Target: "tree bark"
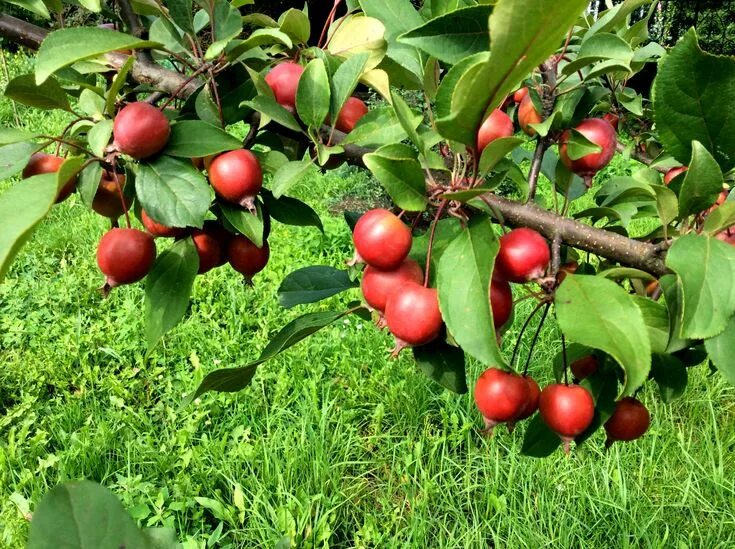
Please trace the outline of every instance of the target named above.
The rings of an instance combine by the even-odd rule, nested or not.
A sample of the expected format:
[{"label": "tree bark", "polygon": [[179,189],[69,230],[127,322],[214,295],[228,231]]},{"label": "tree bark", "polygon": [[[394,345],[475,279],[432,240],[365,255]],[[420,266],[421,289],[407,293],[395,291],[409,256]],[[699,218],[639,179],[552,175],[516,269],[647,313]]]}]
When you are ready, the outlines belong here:
[{"label": "tree bark", "polygon": [[[533,228],[550,240],[561,239],[565,244],[647,272],[660,277],[669,272],[656,247],[652,244],[638,241],[618,234],[593,227],[540,208],[532,204],[524,204],[508,200],[492,193],[487,193],[482,197],[504,224]],[[133,80],[151,85],[164,92],[173,93],[180,89],[180,97],[187,97],[195,92],[204,82],[195,79],[187,83],[186,77],[155,64],[150,64],[137,60],[131,72]],[[44,29],[7,15],[0,13],[0,35],[31,49],[37,49],[47,33]],[[347,163],[364,167],[363,156],[373,150],[355,145],[344,145]],[[119,69],[129,57],[125,54],[109,53],[106,58],[111,67]],[[325,126],[319,132],[324,136],[332,135],[332,142],[337,145],[345,139],[345,134]],[[649,159],[635,158],[645,163]]]}]

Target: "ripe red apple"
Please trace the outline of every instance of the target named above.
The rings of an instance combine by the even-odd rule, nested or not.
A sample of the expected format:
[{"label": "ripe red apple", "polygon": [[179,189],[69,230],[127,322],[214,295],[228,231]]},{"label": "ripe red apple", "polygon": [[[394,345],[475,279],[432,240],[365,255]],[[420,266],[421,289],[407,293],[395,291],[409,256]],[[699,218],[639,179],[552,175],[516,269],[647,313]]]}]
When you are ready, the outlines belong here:
[{"label": "ripe red apple", "polygon": [[268,262],[270,253],[268,244],[265,240],[262,247],[258,247],[246,237],[241,235],[236,235],[231,239],[227,248],[227,257],[230,264],[234,269],[244,275],[248,280],[256,274],[264,269]]},{"label": "ripe red apple", "polygon": [[215,232],[206,229],[196,229],[192,231],[191,235],[199,257],[199,267],[198,274],[203,274],[225,263],[225,256],[223,247],[220,239]]},{"label": "ripe red apple", "polygon": [[529,125],[534,124],[538,124],[543,121],[540,114],[536,109],[530,95],[527,91],[526,94],[521,101],[518,110],[518,119],[521,129],[528,135],[533,137],[538,132]]},{"label": "ripe red apple", "polygon": [[539,403],[539,409],[542,419],[550,429],[558,434],[564,443],[564,449],[568,454],[571,440],[585,431],[592,421],[594,416],[594,402],[589,392],[581,386],[577,385],[552,384],[544,388],[541,392]]},{"label": "ripe red apple", "polygon": [[[65,158],[40,152],[35,152],[22,172],[22,178],[28,178],[36,175],[54,173],[58,172]],[[77,177],[75,176],[66,181],[58,191],[56,199],[57,204],[68,198],[75,188],[77,183]]]},{"label": "ripe red apple", "polygon": [[412,243],[411,230],[395,214],[383,209],[374,209],[365,213],[358,221],[353,232],[353,239],[356,250],[355,260],[361,260],[372,266],[381,270],[388,271],[398,268],[410,251]]},{"label": "ripe red apple", "polygon": [[569,129],[563,133],[560,140],[559,155],[565,166],[571,171],[585,178],[590,178],[608,164],[616,152],[617,140],[617,135],[612,125],[605,120],[598,118],[590,118],[581,122],[575,129],[590,141],[602,149],[598,152],[594,152],[574,160],[569,157],[568,150],[568,143],[573,135]]},{"label": "ripe red apple", "polygon": [[529,93],[529,91],[527,87],[522,87],[515,91],[513,95],[513,99],[516,104],[520,104],[523,100]]},{"label": "ripe red apple", "polygon": [[157,107],[145,102],[135,102],[129,104],[119,111],[114,120],[113,129],[114,143],[119,151],[139,160],[150,157],[160,152],[167,144],[170,133],[170,124],[165,115]]},{"label": "ripe red apple", "polygon": [[[123,202],[121,199],[118,185],[115,181],[113,174],[105,171],[102,176],[96,193],[92,203],[92,209],[101,216],[115,220],[129,210],[130,205],[127,201]],[[126,178],[124,174],[117,174],[117,178],[121,191],[125,186]]]},{"label": "ripe red apple", "polygon": [[590,355],[574,361],[570,364],[570,368],[575,378],[580,381],[596,373],[599,368],[599,361],[595,355]]},{"label": "ripe red apple", "polygon": [[663,180],[665,185],[668,186],[676,177],[682,173],[686,172],[689,168],[686,166],[682,166],[674,168],[667,171],[665,175]]},{"label": "ripe red apple", "polygon": [[620,119],[618,115],[614,113],[608,113],[604,114],[603,119],[610,123],[613,128],[617,131],[619,127],[619,119]]},{"label": "ripe red apple", "polygon": [[304,69],[301,65],[293,62],[283,62],[272,68],[266,76],[265,80],[272,90],[276,100],[279,104],[291,112],[295,112],[296,97],[299,81]]},{"label": "ripe red apple", "polygon": [[607,436],[606,446],[609,447],[614,441],[631,441],[640,438],[648,429],[650,425],[650,415],[646,407],[639,401],[632,397],[625,397],[616,403],[614,412],[604,425]]},{"label": "ripe red apple", "polygon": [[526,381],[529,391],[529,396],[523,408],[514,419],[514,421],[518,421],[526,419],[531,416],[537,411],[539,406],[540,392],[541,392],[538,383],[533,378],[525,374],[522,378]]},{"label": "ripe red apple", "polygon": [[345,103],[339,113],[335,125],[336,129],[345,133],[348,133],[352,131],[362,117],[368,113],[368,107],[363,101],[356,97],[349,97]]},{"label": "ripe red apple", "polygon": [[141,210],[141,221],[148,232],[155,237],[177,237],[182,235],[186,231],[183,228],[169,227],[154,220],[149,216],[145,210]]},{"label": "ripe red apple", "polygon": [[529,386],[525,378],[519,375],[496,368],[489,368],[482,373],[476,383],[474,393],[475,403],[484,419],[487,433],[491,433],[497,424],[514,420],[523,412],[531,397]]},{"label": "ripe red apple", "polygon": [[507,233],[500,238],[500,248],[496,260],[496,267],[497,277],[514,283],[524,283],[542,277],[547,269],[550,259],[550,251],[546,240],[537,232],[528,228],[518,228]]},{"label": "ripe red apple", "polygon": [[492,278],[490,285],[489,299],[493,315],[494,326],[496,331],[503,327],[510,320],[513,310],[513,298],[510,285],[507,281],[496,278]]},{"label": "ripe red apple", "polygon": [[362,279],[361,285],[361,289],[366,302],[373,308],[384,313],[389,295],[399,287],[407,282],[413,282],[417,284],[422,284],[424,275],[421,267],[414,260],[407,258],[400,265],[397,269],[390,271],[383,271],[369,265],[365,268]]},{"label": "ripe red apple", "polygon": [[261,191],[263,178],[262,170],[256,156],[248,150],[241,149],[223,153],[214,159],[208,169],[209,180],[218,195],[228,201],[246,207],[252,207],[254,198]]},{"label": "ripe red apple", "polygon": [[483,123],[478,131],[477,140],[477,149],[479,154],[492,142],[500,138],[510,137],[514,134],[513,122],[506,113],[499,109],[495,109]]},{"label": "ripe red apple", "polygon": [[97,249],[97,262],[100,269],[106,276],[106,282],[110,287],[137,282],[145,277],[151,269],[154,263],[156,255],[156,248],[153,238],[148,234],[140,230],[129,228],[113,228],[102,236]]},{"label": "ripe red apple", "polygon": [[394,356],[405,346],[416,346],[428,343],[438,337],[443,325],[443,321],[439,307],[437,290],[432,288],[426,288],[417,283],[409,282],[402,285],[389,295],[385,310],[385,319],[388,328],[397,340]]}]

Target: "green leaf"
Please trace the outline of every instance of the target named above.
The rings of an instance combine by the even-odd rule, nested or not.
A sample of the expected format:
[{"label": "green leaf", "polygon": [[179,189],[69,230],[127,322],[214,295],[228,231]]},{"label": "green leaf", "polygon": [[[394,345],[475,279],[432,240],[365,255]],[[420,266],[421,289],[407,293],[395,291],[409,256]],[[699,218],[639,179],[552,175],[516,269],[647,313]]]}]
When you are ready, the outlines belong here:
[{"label": "green leaf", "polygon": [[369,57],[365,68],[366,72],[378,66],[385,56],[387,45],[384,37],[386,29],[381,21],[372,17],[366,17],[360,14],[347,15],[332,35],[326,50],[332,54],[346,59],[366,52]]},{"label": "green leaf", "polygon": [[331,80],[330,108],[329,111],[332,120],[336,120],[338,114],[347,100],[351,95],[355,89],[361,76],[365,69],[369,57],[367,53],[362,53],[349,58],[338,67]]},{"label": "green leaf", "polygon": [[114,117],[117,101],[117,97],[127,82],[128,73],[132,68],[135,62],[135,56],[130,55],[115,76],[111,85],[106,94],[105,111],[109,116]]},{"label": "green leaf", "polygon": [[735,311],[735,247],[712,238],[690,234],[677,239],[667,254],[666,265],[679,275],[679,282],[682,292],[681,331],[677,336],[693,339],[705,339],[716,336],[723,332]]},{"label": "green leaf", "polygon": [[280,198],[295,185],[303,180],[309,175],[314,172],[315,168],[314,164],[306,159],[301,161],[293,161],[283,165],[274,175],[271,187],[274,198]]},{"label": "green leaf", "polygon": [[264,234],[264,222],[261,208],[259,203],[256,203],[257,215],[229,203],[221,202],[220,208],[226,220],[239,232],[246,237],[259,248],[263,248]]},{"label": "green leaf", "polygon": [[449,345],[444,341],[437,339],[428,344],[421,346],[413,347],[413,354],[419,368],[426,376],[453,392],[459,394],[464,394],[468,392],[465,369],[465,357],[461,349]]},{"label": "green leaf", "polygon": [[648,332],[652,353],[665,353],[669,344],[670,323],[669,314],[666,305],[641,296],[633,296],[634,301],[640,310]]},{"label": "green leaf", "polygon": [[662,401],[667,404],[671,403],[682,396],[686,388],[688,380],[688,376],[686,367],[679,359],[672,355],[666,354],[653,354],[652,359],[651,377],[655,380],[658,385]]},{"label": "green leaf", "polygon": [[147,540],[114,494],[104,487],[89,481],[76,481],[65,483],[56,487],[47,493],[34,512],[30,527],[28,542],[28,549],[53,549],[61,547],[124,547],[145,549],[150,547]]},{"label": "green leaf", "polygon": [[18,76],[10,81],[5,90],[5,96],[17,102],[44,110],[55,109],[59,109],[67,111],[71,111],[67,96],[65,92],[56,79],[51,78],[42,83],[37,85],[32,74]]},{"label": "green leaf", "polygon": [[695,30],[691,29],[658,65],[658,73],[652,92],[655,122],[659,137],[666,151],[682,164],[686,164],[692,155],[692,142],[700,142],[713,156],[724,173],[735,166],[735,117],[723,115],[729,113],[735,101],[735,61],[732,57],[712,55],[702,51],[699,47]]},{"label": "green leaf", "polygon": [[77,191],[81,199],[82,203],[91,209],[93,201],[100,184],[103,170],[101,165],[97,162],[93,162],[83,169],[81,172],[77,186]]},{"label": "green leaf", "polygon": [[356,144],[364,147],[375,148],[402,141],[408,137],[393,109],[389,106],[370,109],[367,114],[361,118],[355,127],[346,137],[343,144]]},{"label": "green leaf", "polygon": [[42,134],[37,133],[10,127],[0,127],[0,146],[17,143],[25,141],[28,141],[37,137]]},{"label": "green leaf", "polygon": [[84,114],[97,120],[101,120],[104,118],[105,106],[105,99],[101,95],[90,89],[84,89],[80,94],[77,105],[79,110],[81,110]]},{"label": "green leaf", "polygon": [[351,310],[343,312],[336,312],[330,311],[309,313],[295,319],[286,325],[270,342],[261,353],[258,359],[243,367],[222,369],[209,373],[200,384],[196,391],[185,399],[183,406],[207,391],[234,392],[244,389],[250,383],[258,365],[272,358],[300,342],[304,339],[341,318],[356,311]]},{"label": "green leaf", "polygon": [[146,336],[149,351],[153,349],[160,338],[178,324],[184,316],[187,310],[192,289],[199,267],[199,258],[197,250],[191,237],[176,241],[173,245],[158,256],[151,271],[147,276],[145,289],[146,297],[145,313],[146,317]]},{"label": "green leaf", "polygon": [[293,45],[289,36],[277,29],[271,28],[254,30],[247,39],[242,41],[234,41],[235,46],[227,50],[227,55],[228,59],[233,60],[237,59],[250,50],[257,47],[266,45],[279,44],[284,46],[288,49],[292,49]]},{"label": "green leaf", "polygon": [[6,145],[0,148],[0,181],[4,180],[22,171],[28,163],[33,153],[37,151],[41,146],[37,144],[23,142]]},{"label": "green leaf", "polygon": [[641,311],[632,298],[625,290],[610,280],[600,277],[580,275],[568,275],[557,291],[555,302],[557,316],[560,328],[569,340],[603,351],[614,358],[624,371],[625,379],[622,396],[632,396],[635,392],[647,379],[650,369],[650,343],[646,326]]},{"label": "green leaf", "polygon": [[588,0],[569,0],[554,5],[552,10],[548,0],[515,0],[503,1],[496,5],[489,19],[490,37],[492,46],[490,55],[481,54],[464,68],[460,75],[454,75],[455,84],[443,93],[450,97],[445,114],[436,121],[438,131],[446,138],[471,146],[475,143],[477,131],[487,112],[499,106],[504,97],[528,74],[555,52],[572,26],[588,5]]},{"label": "green leaf", "polygon": [[282,32],[286,34],[300,44],[307,44],[311,31],[311,25],[307,14],[300,10],[292,8],[283,13],[279,18],[278,23]]},{"label": "green leaf", "polygon": [[319,57],[310,61],[307,65],[299,81],[296,99],[296,109],[301,120],[310,127],[319,127],[324,121],[329,113],[330,101],[330,88],[328,75],[324,63]]},{"label": "green leaf", "polygon": [[89,130],[87,138],[90,150],[98,157],[104,157],[105,155],[104,150],[109,144],[113,129],[113,120],[106,119],[97,123]]},{"label": "green leaf", "polygon": [[249,101],[245,101],[244,104],[255,110],[260,112],[279,124],[289,129],[300,132],[301,128],[298,123],[290,112],[276,102],[273,97],[265,95],[259,95]]},{"label": "green leaf", "polygon": [[666,308],[669,319],[669,340],[666,349],[666,353],[672,353],[680,351],[689,347],[693,343],[689,340],[681,337],[683,318],[683,290],[680,278],[672,274],[667,274],[660,279],[659,283],[664,295]]},{"label": "green leaf", "polygon": [[0,194],[0,217],[3,221],[3,229],[0,233],[0,282],[5,277],[12,262],[22,247],[30,237],[36,227],[48,213],[55,202],[57,194],[57,179],[56,174],[43,174],[24,179]]},{"label": "green leaf", "polygon": [[538,413],[531,420],[525,434],[521,452],[525,456],[541,458],[550,456],[561,444],[561,440],[557,434],[552,431],[544,422]]},{"label": "green leaf", "polygon": [[291,197],[283,196],[277,199],[268,191],[264,189],[261,193],[267,213],[274,219],[286,225],[299,226],[314,226],[324,233],[324,228],[321,220],[316,211],[307,204],[297,199]]},{"label": "green leaf", "polygon": [[191,35],[195,34],[193,26],[193,4],[192,0],[169,0],[167,3],[167,7],[172,20],[178,27],[186,33]]},{"label": "green leaf", "polygon": [[221,129],[206,122],[195,120],[183,120],[172,125],[169,140],[163,153],[171,156],[187,158],[208,156],[222,152],[243,148],[241,141]]},{"label": "green leaf", "polygon": [[[238,10],[226,0],[214,0],[214,8],[212,13],[210,13],[210,18],[214,41],[225,43],[238,35],[242,32],[242,18]],[[212,4],[209,1],[204,3],[204,7],[209,12],[208,7]]]},{"label": "green leaf", "polygon": [[494,328],[492,311],[489,302],[489,286],[499,245],[492,224],[486,216],[476,216],[471,219],[466,229],[448,244],[438,263],[437,276],[437,286],[441,312],[450,334],[465,352],[478,359],[482,364],[503,367],[506,363],[498,347]]},{"label": "green leaf", "polygon": [[317,302],[350,289],[359,287],[359,281],[351,280],[349,272],[329,266],[311,266],[296,270],[288,275],[282,282],[278,290],[279,303],[285,308],[291,308],[298,305]]},{"label": "green leaf", "polygon": [[42,0],[6,0],[8,3],[16,5],[21,7],[46,19],[50,18],[49,12],[46,6]]},{"label": "green leaf", "polygon": [[170,227],[202,227],[211,201],[210,187],[202,174],[189,162],[161,155],[151,163],[140,163],[135,183],[136,196],[148,214],[159,222]]},{"label": "green leaf", "polygon": [[418,149],[420,154],[425,154],[427,148],[422,138],[416,130],[424,117],[420,113],[415,113],[395,90],[391,90],[392,104],[397,117],[404,130],[412,142]]},{"label": "green leaf", "polygon": [[727,201],[715,209],[707,215],[703,228],[705,234],[713,236],[730,227],[735,225],[735,200],[727,200]]},{"label": "green leaf", "polygon": [[397,39],[399,43],[415,46],[428,54],[448,64],[455,64],[470,55],[490,49],[490,37],[488,27],[488,19],[492,10],[492,6],[480,5],[457,10],[431,20],[408,32],[400,35]]},{"label": "green leaf", "polygon": [[735,385],[735,316],[730,318],[725,330],[718,336],[705,341],[705,347],[712,361],[716,367],[729,383]]},{"label": "green leaf", "polygon": [[62,28],[49,33],[43,41],[38,51],[35,64],[36,83],[40,85],[52,74],[58,70],[79,61],[92,58],[108,52],[123,49],[148,48],[160,45],[155,42],[142,40],[133,36],[108,29],[92,27]]},{"label": "green leaf", "polygon": [[713,156],[699,142],[693,142],[692,147],[692,158],[679,194],[679,217],[683,218],[689,215],[698,213],[708,208],[714,204],[722,190],[723,174]]},{"label": "green leaf", "polygon": [[480,173],[486,173],[492,171],[495,166],[508,154],[519,146],[524,143],[524,139],[516,137],[504,137],[495,140],[486,146],[481,155],[479,165],[479,169]]},{"label": "green leaf", "polygon": [[364,163],[383,186],[397,206],[407,211],[423,211],[427,203],[424,173],[414,151],[409,146],[402,144],[385,145],[372,153],[363,156]]},{"label": "green leaf", "polygon": [[[579,50],[576,59],[562,68],[563,75],[571,75],[585,67],[601,61],[607,61],[607,69],[602,72],[631,72],[630,64],[633,59],[633,51],[627,42],[615,34],[609,33],[599,33],[585,40]],[[593,68],[592,76],[600,73]]]}]

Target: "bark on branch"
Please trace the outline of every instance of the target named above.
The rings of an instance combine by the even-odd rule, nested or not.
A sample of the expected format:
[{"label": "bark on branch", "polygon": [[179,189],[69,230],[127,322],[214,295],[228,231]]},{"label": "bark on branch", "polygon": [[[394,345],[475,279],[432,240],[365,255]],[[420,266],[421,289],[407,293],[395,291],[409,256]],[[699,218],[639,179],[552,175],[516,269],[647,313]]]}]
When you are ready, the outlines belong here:
[{"label": "bark on branch", "polygon": [[[493,212],[502,217],[502,221],[508,225],[529,227],[539,232],[551,241],[561,239],[566,245],[604,257],[658,276],[666,274],[668,270],[656,246],[625,237],[618,234],[593,227],[540,208],[531,203],[525,204],[512,201],[488,192],[483,198]],[[147,83],[164,92],[173,93],[181,88],[180,96],[186,97],[194,93],[203,83],[196,80],[186,83],[186,77],[155,64],[149,65],[137,60],[131,72],[133,79],[141,83]],[[0,36],[33,49],[37,49],[47,33],[45,30],[21,20],[4,14],[0,14]],[[344,145],[344,154],[348,163],[364,167],[363,156],[373,150],[355,145]],[[319,132],[326,138],[331,135],[333,144],[343,143],[346,134],[325,126]],[[111,53],[106,55],[108,63],[114,68],[120,68],[129,57],[123,54]],[[635,155],[630,157],[650,165],[650,159]],[[306,137],[299,134],[300,139]]]}]

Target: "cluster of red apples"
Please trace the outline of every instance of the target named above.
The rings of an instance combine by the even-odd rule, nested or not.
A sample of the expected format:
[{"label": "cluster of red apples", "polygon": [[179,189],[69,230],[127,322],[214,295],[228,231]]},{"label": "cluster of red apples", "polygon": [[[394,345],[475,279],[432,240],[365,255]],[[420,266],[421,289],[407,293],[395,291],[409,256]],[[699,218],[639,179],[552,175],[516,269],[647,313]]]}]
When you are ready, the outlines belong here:
[{"label": "cluster of red apples", "polygon": [[[618,116],[608,113],[602,118],[590,118],[582,121],[573,129],[599,148],[599,151],[590,153],[579,158],[572,159],[567,146],[572,138],[572,130],[565,130],[558,138],[560,159],[569,170],[583,178],[589,187],[593,176],[610,162],[616,152]],[[512,119],[502,109],[495,109],[481,126],[478,132],[476,146],[479,154],[492,142],[499,138],[510,137],[515,133]],[[521,129],[528,135],[534,137],[537,132],[531,125],[540,123],[544,120],[536,108],[528,89],[524,87],[514,92],[513,99],[518,105],[518,121]]]},{"label": "cluster of red apples", "polygon": [[[244,236],[231,233],[216,221],[207,221],[202,229],[165,226],[154,219],[144,209],[140,212],[145,231],[130,227],[128,212],[131,205],[124,195],[125,174],[104,170],[91,207],[99,214],[116,222],[120,216],[125,215],[128,222],[127,228],[114,227],[103,236],[97,247],[97,263],[106,278],[107,288],[133,283],[143,279],[150,271],[156,259],[155,237],[180,238],[191,236],[198,253],[200,275],[228,262],[232,267],[249,279],[265,267],[270,256],[267,241],[259,248]],[[113,130],[114,141],[110,151],[114,154],[125,154],[136,160],[148,159],[160,153],[166,146],[170,133],[170,122],[159,109],[149,103],[135,102],[123,107],[114,119]],[[256,157],[250,151],[242,149],[228,152],[207,159],[206,166],[210,183],[220,199],[248,208],[253,208],[255,198],[262,187],[262,170]],[[35,153],[23,172],[23,177],[58,171],[64,159],[55,155]],[[75,189],[77,179],[75,175],[59,189],[56,202],[64,201]],[[193,159],[195,165],[201,159]]]}]

